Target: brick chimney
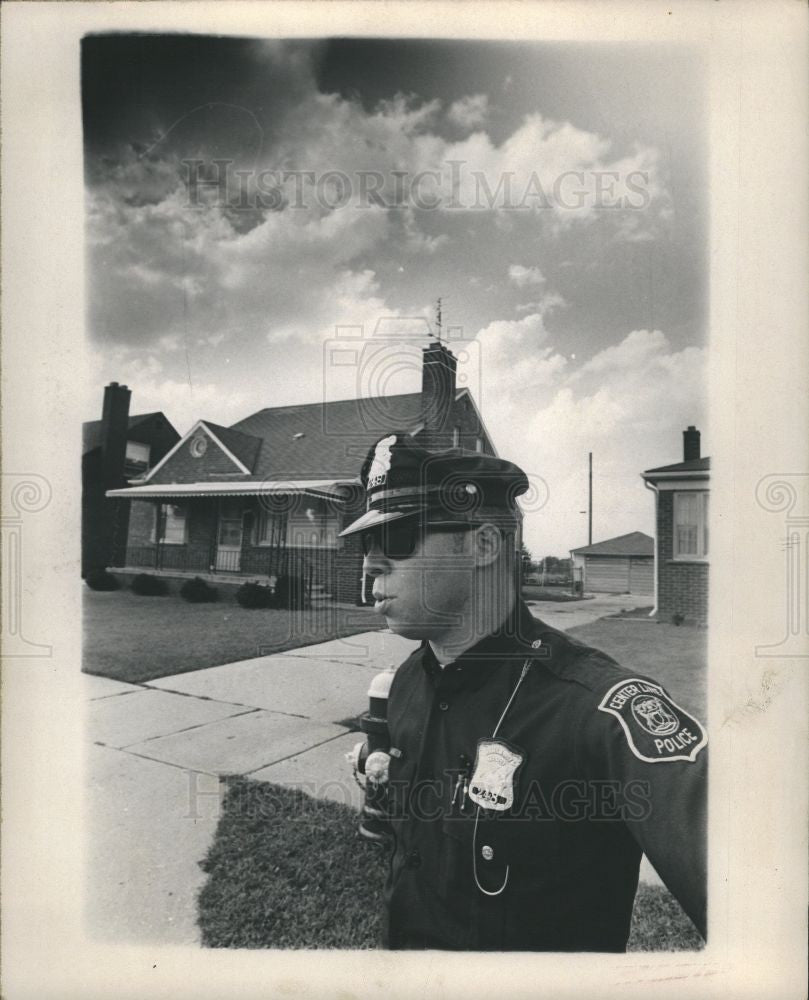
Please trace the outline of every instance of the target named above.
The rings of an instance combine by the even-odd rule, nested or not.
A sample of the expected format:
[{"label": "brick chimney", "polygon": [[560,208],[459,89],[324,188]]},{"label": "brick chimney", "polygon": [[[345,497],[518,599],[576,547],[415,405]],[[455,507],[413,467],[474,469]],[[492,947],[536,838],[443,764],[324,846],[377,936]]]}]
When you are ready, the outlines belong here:
[{"label": "brick chimney", "polygon": [[683,445],[684,461],[698,460],[701,456],[700,433],[695,426],[691,425],[683,432]]},{"label": "brick chimney", "polygon": [[114,485],[123,484],[123,470],[125,461],[129,410],[131,392],[127,386],[112,382],[105,387],[101,425],[101,439],[102,473],[103,479],[108,488]]},{"label": "brick chimney", "polygon": [[423,349],[422,386],[422,416],[425,427],[426,446],[436,448],[450,447],[452,434],[450,423],[451,408],[455,397],[457,360],[444,344],[435,340]]}]

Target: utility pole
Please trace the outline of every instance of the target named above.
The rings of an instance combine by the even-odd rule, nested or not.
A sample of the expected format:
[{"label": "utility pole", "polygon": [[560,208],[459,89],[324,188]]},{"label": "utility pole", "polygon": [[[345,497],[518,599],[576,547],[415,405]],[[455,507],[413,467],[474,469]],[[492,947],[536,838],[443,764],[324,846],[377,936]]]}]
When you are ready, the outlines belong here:
[{"label": "utility pole", "polygon": [[588,545],[592,545],[592,475],[592,452],[589,452],[589,472],[588,495]]}]

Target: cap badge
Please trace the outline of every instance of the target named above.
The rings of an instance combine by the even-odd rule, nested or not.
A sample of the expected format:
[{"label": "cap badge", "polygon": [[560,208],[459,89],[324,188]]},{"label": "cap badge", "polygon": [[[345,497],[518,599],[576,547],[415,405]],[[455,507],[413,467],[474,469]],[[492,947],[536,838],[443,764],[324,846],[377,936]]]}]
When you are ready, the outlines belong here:
[{"label": "cap badge", "polygon": [[377,443],[368,475],[367,490],[382,485],[386,482],[387,476],[391,463],[391,447],[395,444],[397,439],[396,435],[388,435]]}]

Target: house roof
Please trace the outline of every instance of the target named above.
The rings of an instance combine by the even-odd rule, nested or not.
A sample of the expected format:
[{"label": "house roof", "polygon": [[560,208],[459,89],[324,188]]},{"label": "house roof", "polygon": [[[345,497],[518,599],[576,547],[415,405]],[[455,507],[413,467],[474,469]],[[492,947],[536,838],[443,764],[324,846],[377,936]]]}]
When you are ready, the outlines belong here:
[{"label": "house roof", "polygon": [[345,487],[352,484],[323,480],[303,480],[305,481],[245,482],[206,482],[151,484],[108,490],[105,496],[112,497],[161,498],[172,498],[201,495],[214,496],[244,496],[267,495],[276,493],[291,494],[300,494],[318,497],[326,497],[336,500],[345,500],[346,491]]},{"label": "house roof", "polygon": [[[403,394],[265,408],[227,428],[207,420],[199,420],[149,472],[143,480],[133,480],[133,486],[158,485],[159,481],[174,478],[165,468],[190,438],[203,429],[213,437],[237,467],[232,473],[243,484],[314,481],[345,482],[357,480],[359,469],[369,450],[384,435],[396,431],[417,434],[425,428],[422,393]],[[482,433],[491,447],[491,443],[469,390],[464,388],[455,393],[454,403],[458,406],[463,398],[474,412]],[[229,473],[218,471],[201,475],[196,485],[205,480],[218,480]],[[181,471],[179,479],[186,482],[186,473]]]},{"label": "house roof", "polygon": [[294,478],[353,478],[371,446],[384,434],[396,430],[415,432],[421,427],[423,417],[421,392],[396,395],[266,408],[234,424],[229,430],[262,441],[256,463],[252,467],[253,475],[261,479],[276,480]]},{"label": "house roof", "polygon": [[[101,445],[102,420],[87,421],[82,423],[82,455],[86,454]],[[166,419],[162,411],[154,411],[149,413],[134,415],[130,415],[128,419],[128,430],[132,430],[140,424],[153,417],[160,416]]]},{"label": "house roof", "polygon": [[641,557],[645,556],[654,557],[654,541],[652,537],[642,532],[636,531],[600,542],[570,550],[572,553],[580,555],[612,556],[619,557]]},{"label": "house roof", "polygon": [[675,473],[690,473],[708,471],[710,470],[710,457],[703,457],[698,459],[694,459],[651,469],[645,471],[642,475],[646,476],[658,474]]},{"label": "house roof", "polygon": [[260,438],[246,434],[233,428],[224,427],[207,420],[200,421],[212,431],[225,447],[249,469],[253,470],[257,454],[262,443]]}]

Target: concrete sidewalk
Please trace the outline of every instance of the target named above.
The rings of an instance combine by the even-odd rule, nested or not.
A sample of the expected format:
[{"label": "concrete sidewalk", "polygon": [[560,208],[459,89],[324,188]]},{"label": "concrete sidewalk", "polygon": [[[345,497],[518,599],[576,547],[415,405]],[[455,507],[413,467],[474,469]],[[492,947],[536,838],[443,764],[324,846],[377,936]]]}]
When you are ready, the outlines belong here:
[{"label": "concrete sidewalk", "polygon": [[93,936],[127,942],[197,943],[196,894],[206,878],[198,865],[211,843],[219,816],[222,790],[218,776],[237,774],[302,788],[312,794],[360,807],[362,795],[343,756],[361,737],[352,731],[352,720],[368,709],[368,684],[378,671],[400,664],[416,644],[385,632],[370,632],[283,653],[167,677],[137,686],[84,674],[87,693],[88,779],[87,923]]},{"label": "concrete sidewalk", "polygon": [[[417,644],[386,632],[369,632],[277,654],[166,677],[136,686],[86,674],[88,754],[87,764],[89,849],[87,853],[88,928],[94,936],[124,942],[196,943],[199,939],[196,923],[196,896],[206,877],[198,866],[212,840],[219,817],[222,791],[220,776],[237,774],[300,788],[313,795],[359,807],[363,797],[343,756],[359,739],[352,722],[368,708],[367,688],[376,672],[399,665]],[[541,603],[531,611],[555,627],[574,627],[633,604],[626,598],[602,598],[573,605]],[[655,877],[647,867],[644,878]]]}]

